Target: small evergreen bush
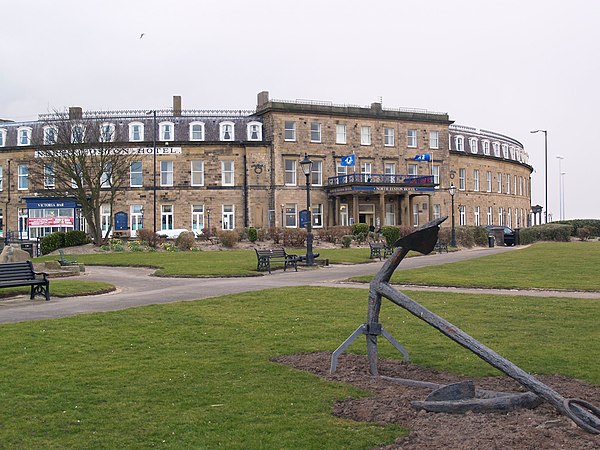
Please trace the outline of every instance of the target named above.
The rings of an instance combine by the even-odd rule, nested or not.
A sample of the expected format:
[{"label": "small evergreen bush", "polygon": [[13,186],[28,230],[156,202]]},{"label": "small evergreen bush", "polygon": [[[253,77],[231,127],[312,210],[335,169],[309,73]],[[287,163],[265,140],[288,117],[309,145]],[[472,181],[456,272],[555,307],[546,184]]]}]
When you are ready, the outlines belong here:
[{"label": "small evergreen bush", "polygon": [[383,226],[381,229],[381,233],[383,236],[388,247],[393,247],[395,243],[401,236],[401,231],[399,227],[393,226]]},{"label": "small evergreen bush", "polygon": [[216,233],[222,245],[227,248],[233,248],[240,240],[240,236],[238,232],[234,230],[223,230]]},{"label": "small evergreen bush", "polygon": [[341,243],[343,248],[350,248],[353,237],[352,235],[344,235],[341,239]]},{"label": "small evergreen bush", "polygon": [[175,244],[179,249],[183,251],[187,251],[191,250],[195,243],[195,234],[192,232],[181,232],[176,239]]},{"label": "small evergreen bush", "polygon": [[257,241],[258,237],[258,233],[256,228],[252,227],[251,226],[248,230],[247,234],[248,236],[248,240],[253,243]]}]

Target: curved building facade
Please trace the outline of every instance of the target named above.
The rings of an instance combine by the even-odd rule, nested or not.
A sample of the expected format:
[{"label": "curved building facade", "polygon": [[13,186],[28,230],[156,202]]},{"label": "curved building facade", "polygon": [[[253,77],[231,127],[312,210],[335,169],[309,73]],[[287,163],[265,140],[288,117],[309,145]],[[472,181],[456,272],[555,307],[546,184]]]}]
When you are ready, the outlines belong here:
[{"label": "curved building facade", "polygon": [[[437,217],[451,214],[448,187],[456,185],[455,210],[458,224],[527,226],[531,202],[529,181],[532,170],[523,146],[516,140],[498,133],[454,125],[448,114],[408,109],[386,109],[379,102],[365,107],[324,102],[271,100],[267,92],[260,92],[255,111],[182,110],[180,97],[174,97],[172,109],[154,112],[140,111],[83,112],[80,108],[70,108],[68,118],[73,124],[73,137],[82,119],[100,130],[99,136],[135,156],[131,162],[129,183],[121,189],[112,209],[106,204],[101,209],[103,226],[133,237],[141,227],[158,230],[184,228],[198,232],[206,228],[227,230],[248,227],[300,227],[301,211],[306,208],[306,178],[299,164],[306,154],[314,164],[310,175],[312,223],[315,229],[362,222],[373,226],[394,225],[416,226]],[[50,113],[32,122],[0,121],[0,201],[2,232],[16,233],[20,239],[36,238],[55,231],[85,228],[77,204],[44,178],[35,179],[29,169],[42,150],[54,148],[58,131],[52,125],[56,117]]]}]

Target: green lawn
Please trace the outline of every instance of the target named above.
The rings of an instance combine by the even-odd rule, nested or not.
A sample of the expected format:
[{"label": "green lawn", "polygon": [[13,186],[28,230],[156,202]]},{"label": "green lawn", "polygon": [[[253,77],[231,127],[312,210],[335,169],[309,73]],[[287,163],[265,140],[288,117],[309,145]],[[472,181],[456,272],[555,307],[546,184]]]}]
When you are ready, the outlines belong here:
[{"label": "green lawn", "polygon": [[[135,266],[153,267],[158,269],[156,275],[167,276],[259,276],[263,273],[256,272],[257,262],[255,250],[226,250],[224,251],[165,252],[112,252],[76,255],[78,262],[88,265]],[[315,253],[319,252],[322,259],[328,258],[332,264],[343,264],[364,263],[373,261],[369,259],[370,252],[369,248],[331,249],[321,249],[315,248]],[[306,253],[306,249],[286,249],[289,253],[301,255]],[[56,260],[57,256],[46,256],[36,260]],[[64,252],[68,257],[68,247]]]},{"label": "green lawn", "polygon": [[[600,290],[600,242],[573,242],[571,243],[539,243],[526,248],[486,257],[444,265],[415,269],[396,271],[391,280],[394,283],[469,287],[531,289]],[[373,276],[356,277],[355,281],[370,281]]]},{"label": "green lawn", "polygon": [[[291,448],[365,449],[389,443],[404,432],[399,426],[384,426],[341,420],[330,415],[334,400],[367,394],[269,361],[273,356],[315,351],[332,351],[366,318],[367,292],[353,289],[287,288],[199,301],[134,308],[122,311],[78,316],[62,319],[1,325],[0,329],[2,370],[0,374],[0,434],[4,448]],[[596,325],[600,312],[600,301],[499,296],[458,295],[416,292],[408,294],[531,373],[561,373],[600,384],[600,328]],[[494,369],[397,306],[385,301],[381,313],[381,322],[410,352],[414,363],[474,376],[498,373]],[[385,342],[380,349],[381,357],[401,357]],[[348,350],[364,354],[365,342],[361,337]]]},{"label": "green lawn", "polygon": [[[112,284],[101,282],[76,279],[62,279],[50,278],[50,289],[51,297],[65,297],[91,295],[112,292],[115,288]],[[23,294],[27,296],[30,292],[30,287],[17,287],[13,288],[3,288],[0,292],[0,298],[5,297],[9,297]],[[43,298],[39,296],[35,299]]]}]

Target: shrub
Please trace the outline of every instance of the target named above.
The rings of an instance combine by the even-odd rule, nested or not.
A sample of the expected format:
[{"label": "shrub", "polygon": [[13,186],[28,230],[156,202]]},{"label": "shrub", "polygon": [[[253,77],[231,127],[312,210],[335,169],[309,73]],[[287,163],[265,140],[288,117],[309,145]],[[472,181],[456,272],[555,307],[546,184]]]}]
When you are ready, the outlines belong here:
[{"label": "shrub", "polygon": [[352,235],[352,229],[348,226],[333,226],[326,229],[319,230],[319,235],[321,239],[327,242],[333,243],[337,243],[341,241],[345,235]]},{"label": "shrub", "polygon": [[248,240],[253,243],[257,241],[258,237],[258,233],[256,228],[252,227],[251,226],[248,230],[247,235],[248,233]]},{"label": "shrub", "polygon": [[349,248],[353,239],[353,236],[351,235],[344,235],[341,239],[341,243],[343,248]]},{"label": "shrub", "polygon": [[195,242],[195,234],[192,232],[181,232],[176,239],[175,244],[177,248],[183,251],[189,251],[194,246]]},{"label": "shrub", "polygon": [[275,227],[270,227],[267,234],[268,238],[272,240],[274,244],[278,244],[282,242],[283,240],[283,229]]},{"label": "shrub", "polygon": [[150,247],[156,248],[160,242],[160,237],[151,230],[144,228],[137,230],[137,235],[141,241]]},{"label": "shrub", "polygon": [[401,231],[399,227],[393,226],[385,226],[381,228],[381,233],[385,240],[387,247],[393,247],[395,243],[401,236]]},{"label": "shrub", "polygon": [[229,248],[233,248],[240,240],[240,236],[238,232],[234,230],[223,230],[216,233],[220,241],[224,247]]},{"label": "shrub", "polygon": [[257,231],[257,240],[262,242],[268,239],[268,229],[262,228],[258,228]]},{"label": "shrub", "polygon": [[569,242],[572,232],[572,226],[567,224],[559,224],[553,223],[549,224],[541,225],[520,229],[519,239],[521,244],[530,244],[539,241],[550,241]]},{"label": "shrub", "polygon": [[42,238],[40,242],[40,250],[42,255],[45,255],[65,246],[64,244],[65,238],[65,232],[57,232],[48,235]]},{"label": "shrub", "polygon": [[573,228],[572,236],[579,237],[579,229],[585,227],[591,228],[590,237],[596,236],[600,236],[600,220],[596,219],[571,219],[573,220],[568,220],[556,222],[553,222],[553,224],[571,225]]},{"label": "shrub", "polygon": [[138,241],[130,241],[129,243],[128,241],[128,246],[131,252],[138,252],[143,251],[143,249],[141,243]]},{"label": "shrub", "polygon": [[577,230],[577,236],[581,241],[585,241],[590,238],[593,232],[593,231],[592,227],[586,226],[582,227]]},{"label": "shrub", "polygon": [[283,229],[283,245],[287,247],[299,248],[305,246],[306,237],[306,233],[303,229],[293,228]]},{"label": "shrub", "polygon": [[64,246],[67,247],[83,245],[91,242],[90,238],[86,232],[79,230],[73,230],[65,233],[64,238]]},{"label": "shrub", "polygon": [[360,242],[364,242],[366,239],[368,235],[369,231],[369,227],[367,224],[363,223],[356,223],[352,225],[352,233],[357,241]]}]

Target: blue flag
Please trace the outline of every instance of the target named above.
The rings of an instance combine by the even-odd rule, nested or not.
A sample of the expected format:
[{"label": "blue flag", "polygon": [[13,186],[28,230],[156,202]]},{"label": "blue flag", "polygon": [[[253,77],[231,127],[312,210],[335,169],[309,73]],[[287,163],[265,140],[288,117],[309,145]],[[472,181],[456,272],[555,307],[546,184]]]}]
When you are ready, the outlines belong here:
[{"label": "blue flag", "polygon": [[431,161],[431,154],[428,153],[428,154],[415,155],[414,160],[419,161]]},{"label": "blue flag", "polygon": [[351,166],[355,166],[355,154],[350,154],[352,155],[344,156],[341,159],[341,166],[344,167]]}]

